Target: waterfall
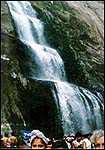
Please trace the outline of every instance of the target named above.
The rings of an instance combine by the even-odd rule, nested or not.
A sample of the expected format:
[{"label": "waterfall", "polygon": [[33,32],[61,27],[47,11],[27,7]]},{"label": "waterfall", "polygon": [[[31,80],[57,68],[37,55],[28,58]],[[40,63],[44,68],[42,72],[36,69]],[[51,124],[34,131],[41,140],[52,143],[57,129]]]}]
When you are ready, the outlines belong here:
[{"label": "waterfall", "polygon": [[[99,97],[92,93],[88,90],[84,88],[76,86],[76,85],[65,82],[61,82],[59,83],[55,83],[56,88],[57,92],[53,91],[55,94],[56,103],[59,103],[59,105],[62,115],[62,127],[63,125],[65,135],[76,133],[78,130],[82,132],[82,133],[91,132],[95,129],[93,128],[103,128],[103,123],[102,112],[104,109],[104,100],[102,96],[98,93],[96,94],[100,95]],[[59,101],[57,100],[58,98],[59,100]]]},{"label": "waterfall", "polygon": [[30,68],[28,73],[29,78],[45,81],[50,81],[54,83],[55,89],[51,89],[60,115],[62,127],[64,131],[64,135],[73,134],[71,133],[75,134],[78,130],[84,133],[88,132],[92,132],[95,129],[103,128],[103,108],[104,110],[103,102],[103,98],[101,94],[97,92],[97,94],[92,93],[88,90],[70,83],[68,83],[66,76],[64,65],[63,61],[56,49],[51,48],[47,43],[45,38],[44,35],[44,29],[43,22],[40,21],[37,17],[37,13],[32,7],[30,3],[26,1],[7,1],[12,17],[14,21],[15,27],[18,33],[18,37],[21,41],[21,42],[27,46],[28,52],[30,55],[30,61],[29,59],[26,66]]},{"label": "waterfall", "polygon": [[55,49],[49,47],[46,43],[46,41],[43,35],[43,23],[38,19],[37,18],[36,13],[31,6],[29,2],[21,1],[20,2],[16,1],[12,2],[13,1],[9,1],[7,2],[10,8],[11,13],[13,17],[15,23],[16,29],[18,33],[19,38],[23,43],[27,45],[28,49],[30,50],[32,63],[30,63],[29,61],[31,70],[29,73],[31,78],[37,78],[59,80],[64,80],[66,77],[64,69],[64,65],[62,60],[59,55]]}]

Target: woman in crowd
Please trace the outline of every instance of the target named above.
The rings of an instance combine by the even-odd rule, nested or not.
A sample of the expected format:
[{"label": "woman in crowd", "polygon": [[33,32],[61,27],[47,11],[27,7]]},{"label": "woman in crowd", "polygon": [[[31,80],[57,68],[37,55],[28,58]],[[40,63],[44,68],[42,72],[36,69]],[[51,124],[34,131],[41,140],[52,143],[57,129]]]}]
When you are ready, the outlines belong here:
[{"label": "woman in crowd", "polygon": [[101,130],[95,130],[90,138],[91,142],[93,145],[94,149],[104,149],[104,130],[100,129]]},{"label": "woman in crowd", "polygon": [[47,148],[48,140],[44,135],[43,133],[38,130],[34,130],[31,132],[30,143],[30,148],[33,149],[46,149]]}]

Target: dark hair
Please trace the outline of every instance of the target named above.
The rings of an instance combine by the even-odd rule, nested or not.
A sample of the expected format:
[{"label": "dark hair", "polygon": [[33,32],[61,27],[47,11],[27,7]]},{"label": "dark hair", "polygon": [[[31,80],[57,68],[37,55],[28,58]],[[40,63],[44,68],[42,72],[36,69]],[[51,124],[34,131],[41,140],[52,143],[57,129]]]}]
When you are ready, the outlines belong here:
[{"label": "dark hair", "polygon": [[48,144],[49,145],[53,143],[53,141],[49,141]]},{"label": "dark hair", "polygon": [[78,131],[75,135],[75,138],[80,137],[82,137],[82,134],[79,132]]},{"label": "dark hair", "polygon": [[56,148],[62,148],[60,147],[68,149],[67,143],[63,140],[61,141],[57,141],[52,143],[52,145],[51,149]]},{"label": "dark hair", "polygon": [[34,137],[31,143],[31,147],[35,139],[40,139],[41,139],[42,143],[46,146],[44,147],[47,147],[47,145],[42,138],[36,136],[35,138]]},{"label": "dark hair", "polygon": [[21,146],[26,145],[26,141],[25,143],[23,136],[18,136],[17,141],[17,146],[18,148],[21,144]]}]

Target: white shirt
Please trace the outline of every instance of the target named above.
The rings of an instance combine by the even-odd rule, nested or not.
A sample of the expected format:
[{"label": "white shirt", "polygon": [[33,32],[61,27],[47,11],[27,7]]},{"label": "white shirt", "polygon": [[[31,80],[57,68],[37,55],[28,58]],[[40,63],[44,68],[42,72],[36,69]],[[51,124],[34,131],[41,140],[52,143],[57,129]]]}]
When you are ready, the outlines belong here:
[{"label": "white shirt", "polygon": [[91,149],[91,144],[90,140],[87,139],[89,138],[84,138],[86,139],[82,140],[86,142],[86,149]]},{"label": "white shirt", "polygon": [[73,142],[76,146],[76,147],[80,146],[83,142],[83,140],[82,140],[79,142],[76,141],[78,140],[74,140]]}]

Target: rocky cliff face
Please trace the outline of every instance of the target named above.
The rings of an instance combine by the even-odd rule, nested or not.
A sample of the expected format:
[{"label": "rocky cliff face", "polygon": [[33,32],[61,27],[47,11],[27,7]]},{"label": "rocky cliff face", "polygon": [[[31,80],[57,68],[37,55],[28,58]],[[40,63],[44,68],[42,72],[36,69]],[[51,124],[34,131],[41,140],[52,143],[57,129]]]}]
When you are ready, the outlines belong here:
[{"label": "rocky cliff face", "polygon": [[94,3],[88,2],[68,2],[68,6],[67,3],[63,1],[59,2],[56,1],[52,3],[50,2],[35,2],[37,3],[32,2],[33,6],[38,12],[38,16],[44,21],[45,29],[45,34],[48,41],[48,43],[50,43],[52,47],[57,48],[64,61],[67,75],[69,81],[85,87],[92,88],[95,90],[102,92],[103,90],[104,74],[103,70],[104,66],[104,58],[103,37],[103,30],[104,32],[103,23],[103,9],[104,7],[102,3],[98,2],[92,2]]},{"label": "rocky cliff face", "polygon": [[[97,91],[103,94],[104,86],[104,64],[103,31],[103,5],[100,1],[96,1],[90,4],[86,1],[78,2],[74,3],[73,1],[69,2],[59,1],[31,1],[33,8],[38,12],[38,16],[44,23],[45,31],[44,33],[49,44],[58,50],[61,56],[64,61],[67,77],[69,81],[78,85],[85,87],[94,91]],[[1,122],[4,124],[8,122],[17,124],[17,126],[22,123],[22,129],[24,124],[25,126],[25,121],[32,129],[35,124],[33,120],[33,115],[38,111],[33,111],[35,107],[38,109],[39,101],[37,101],[39,98],[42,108],[42,116],[36,126],[36,129],[39,125],[43,117],[43,129],[44,131],[47,125],[48,132],[52,133],[62,129],[60,129],[59,120],[57,123],[56,120],[58,119],[56,115],[54,116],[56,113],[56,107],[54,108],[53,98],[49,89],[50,84],[45,86],[44,88],[42,83],[37,83],[37,81],[33,81],[26,78],[23,73],[19,62],[19,55],[18,51],[21,51],[23,47],[21,43],[17,38],[13,26],[12,18],[10,13],[6,2],[2,0],[1,5]],[[46,115],[50,122],[46,125]],[[41,100],[43,97],[46,102],[46,106]],[[47,90],[48,95],[44,94]],[[35,103],[34,99],[36,99],[36,104]],[[38,115],[35,119],[37,120]],[[31,117],[31,122],[29,121]]]},{"label": "rocky cliff face", "polygon": [[17,85],[18,84],[22,84],[18,82],[17,77],[19,78],[19,82],[20,80],[20,76],[23,74],[20,74],[21,70],[20,71],[19,65],[16,54],[17,41],[15,36],[13,27],[12,20],[10,13],[8,9],[7,3],[2,1],[1,4],[1,121],[4,126],[8,123],[6,122],[11,122],[10,120],[15,120],[12,122],[16,123],[18,122],[18,121],[23,123],[23,117],[22,115],[18,104],[20,103],[20,99],[18,94]]}]

